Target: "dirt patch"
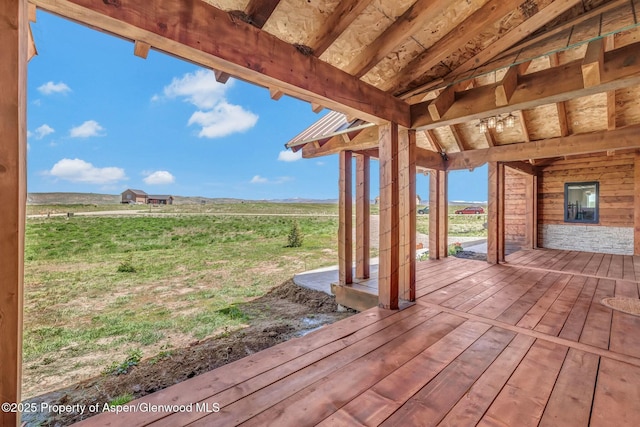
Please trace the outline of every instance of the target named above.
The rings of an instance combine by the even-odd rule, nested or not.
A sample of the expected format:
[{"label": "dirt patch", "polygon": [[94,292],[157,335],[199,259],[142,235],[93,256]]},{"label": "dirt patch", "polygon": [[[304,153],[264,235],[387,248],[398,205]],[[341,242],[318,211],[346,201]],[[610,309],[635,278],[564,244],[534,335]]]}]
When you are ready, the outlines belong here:
[{"label": "dirt patch", "polygon": [[[230,333],[222,333],[215,337],[193,342],[179,348],[168,349],[153,357],[144,359],[124,375],[102,375],[59,390],[29,399],[24,403],[35,403],[39,408],[43,402],[52,405],[89,405],[96,404],[100,407],[118,397],[128,395],[138,398],[188,379],[295,337],[301,336],[325,325],[347,317],[354,312],[338,312],[334,298],[324,293],[299,287],[289,280],[262,297],[235,307],[248,317],[250,326]],[[22,420],[28,426],[64,426],[96,414],[57,414],[45,413],[24,413]]]}]

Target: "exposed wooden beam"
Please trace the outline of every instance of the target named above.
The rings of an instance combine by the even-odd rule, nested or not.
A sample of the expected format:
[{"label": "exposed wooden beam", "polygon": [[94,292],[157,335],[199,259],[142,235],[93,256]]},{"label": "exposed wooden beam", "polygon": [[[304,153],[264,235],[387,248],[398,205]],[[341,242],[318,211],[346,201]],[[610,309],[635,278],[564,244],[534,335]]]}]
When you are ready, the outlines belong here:
[{"label": "exposed wooden beam", "polygon": [[[490,0],[438,41],[415,58],[394,77],[386,83],[385,88],[392,93],[401,93],[407,91],[407,83],[415,80],[438,63],[444,60],[454,52],[462,48],[470,41],[485,31],[488,22],[495,22],[509,12],[517,8],[518,1]],[[431,3],[449,4],[444,1]]]},{"label": "exposed wooden beam", "polygon": [[523,40],[574,6],[581,3],[582,0],[555,0],[530,18],[500,36],[501,37],[454,70],[450,75],[459,75],[486,64],[490,60],[499,55],[512,46]]},{"label": "exposed wooden beam", "polygon": [[[249,23],[257,28],[262,28],[265,24],[281,0],[250,0],[245,9],[245,13],[249,18]],[[217,71],[216,76],[217,81],[221,83],[226,83],[231,76],[227,73]]]},{"label": "exposed wooden beam", "polygon": [[266,23],[271,16],[273,12],[280,2],[280,0],[250,0],[245,8],[245,12],[249,17],[252,25],[258,28],[262,28]]},{"label": "exposed wooden beam", "polygon": [[398,152],[399,206],[399,247],[400,253],[399,258],[399,299],[407,301],[415,301],[416,267],[416,166],[416,136],[414,130],[400,130],[399,135]]},{"label": "exposed wooden beam", "polygon": [[146,59],[150,50],[151,46],[147,43],[137,40],[134,43],[134,55],[144,59]]},{"label": "exposed wooden beam", "polygon": [[487,261],[492,264],[496,264],[504,259],[504,166],[497,162],[489,162],[488,173],[488,215],[487,220],[488,224],[487,233]]},{"label": "exposed wooden beam", "polygon": [[433,100],[428,104],[429,113],[433,120],[440,120],[446,112],[453,104],[455,102],[457,86],[455,85],[451,85],[446,88]]},{"label": "exposed wooden beam", "polygon": [[531,141],[529,132],[527,124],[524,115],[523,111],[519,110],[518,110],[513,113],[518,117],[518,119],[524,139],[525,142],[529,142]]},{"label": "exposed wooden beam", "polygon": [[341,0],[320,30],[310,43],[313,53],[316,57],[320,57],[360,14],[373,0]]},{"label": "exposed wooden beam", "polygon": [[36,5],[32,4],[33,3],[28,3],[28,20],[31,22],[37,22],[37,9]]},{"label": "exposed wooden beam", "polygon": [[278,100],[284,95],[284,92],[279,89],[275,88],[269,88],[270,98],[277,101]]},{"label": "exposed wooden beam", "polygon": [[421,168],[439,170],[446,170],[446,163],[443,159],[442,152],[436,152],[422,148],[416,147],[416,165]]},{"label": "exposed wooden beam", "polygon": [[485,117],[489,115],[504,114],[514,110],[532,109],[541,105],[560,102],[630,86],[640,84],[640,43],[636,43],[606,53],[603,73],[601,79],[601,84],[584,88],[582,76],[582,61],[578,60],[561,66],[543,70],[521,76],[521,81],[513,94],[509,106],[495,107],[495,84],[478,87],[457,93],[456,100],[439,121],[433,120],[428,109],[429,103],[422,103],[411,106],[413,128],[429,129],[445,125],[457,124]]},{"label": "exposed wooden beam", "polygon": [[[471,150],[460,153],[449,153],[446,165],[447,170],[451,170],[475,168],[492,161],[500,161],[504,162],[542,159],[605,152],[609,150],[640,149],[640,125],[636,125],[607,131],[573,135],[526,143],[521,143],[498,146],[492,148]],[[423,161],[421,166],[429,167],[428,161]],[[431,159],[435,165],[439,163]]]},{"label": "exposed wooden beam", "polygon": [[352,153],[348,151],[342,151],[339,155],[339,218],[338,241],[339,281],[339,285],[348,285],[353,283],[353,270],[352,268],[353,256],[352,233],[353,235],[352,220]]},{"label": "exposed wooden beam", "polygon": [[445,151],[444,150],[441,145],[438,141],[436,136],[433,130],[429,129],[424,131],[425,135],[426,135],[427,139],[432,146],[434,150],[438,153],[442,153]]},{"label": "exposed wooden beam", "polygon": [[280,87],[285,90],[308,102],[316,102],[334,110],[345,112],[374,123],[391,121],[410,128],[410,117],[408,104],[311,55],[305,55],[295,47],[200,0],[183,0],[179,2],[168,2],[164,0],[123,0],[104,2],[89,0],[32,0],[34,4],[43,9],[131,40],[145,40],[157,49],[198,64],[233,75],[264,87]]},{"label": "exposed wooden beam", "polygon": [[303,158],[313,158],[337,153],[344,150],[348,150],[353,151],[369,149],[378,147],[377,131],[377,127],[369,127],[362,131],[350,141],[346,141],[339,135],[332,138],[320,147],[315,147],[311,144],[307,144],[302,148]]},{"label": "exposed wooden beam", "polygon": [[487,142],[488,147],[493,147],[497,145],[496,142],[493,132],[491,129],[487,129],[484,133],[485,138]]},{"label": "exposed wooden beam", "polygon": [[398,126],[393,123],[378,126],[379,133],[380,167],[380,203],[379,214],[380,222],[379,245],[379,269],[378,278],[379,304],[381,308],[398,310],[399,296],[399,197],[398,160]]},{"label": "exposed wooden beam", "polygon": [[225,72],[218,70],[214,70],[215,77],[217,82],[220,83],[225,84],[231,76],[231,75]]},{"label": "exposed wooden beam", "polygon": [[513,169],[524,173],[530,175],[537,175],[538,171],[536,167],[529,163],[522,161],[515,161],[513,162],[505,162],[504,165]]},{"label": "exposed wooden beam", "polygon": [[427,23],[436,20],[439,15],[451,5],[447,2],[443,1],[423,0],[417,0],[377,38],[373,42],[366,45],[345,69],[349,73],[359,77],[363,76],[385,57],[409,37],[421,28]]},{"label": "exposed wooden beam", "polygon": [[320,112],[325,108],[321,105],[316,103],[312,103],[311,106],[312,111],[317,114],[318,113]]},{"label": "exposed wooden beam", "polygon": [[361,279],[366,279],[370,277],[370,176],[370,157],[367,155],[356,154],[356,255],[356,278]]},{"label": "exposed wooden beam", "polygon": [[429,206],[430,210],[429,221],[429,258],[433,260],[448,256],[447,247],[448,210],[447,191],[447,175],[446,171],[438,171],[434,170],[429,173]]},{"label": "exposed wooden beam", "polygon": [[[0,38],[2,45],[0,50],[0,131],[2,138],[0,145],[0,193],[3,199],[3,205],[0,211],[0,402],[14,405],[21,403],[23,320],[24,262],[25,211],[27,190],[26,185],[27,171],[26,167],[27,141],[26,131],[27,91],[27,66],[29,43],[28,7],[26,1],[1,1],[0,6]],[[20,411],[11,411],[4,408],[0,413],[0,426],[20,426]]]},{"label": "exposed wooden beam", "polygon": [[600,85],[602,81],[602,77],[604,69],[604,38],[599,38],[588,43],[587,50],[581,66],[584,85],[586,87],[590,87]]},{"label": "exposed wooden beam", "polygon": [[466,151],[465,150],[465,148],[462,135],[461,134],[455,125],[450,125],[449,128],[452,134],[458,148],[460,152]]},{"label": "exposed wooden beam", "polygon": [[38,54],[31,28],[29,25],[28,32],[28,61],[29,61],[35,56]]},{"label": "exposed wooden beam", "polygon": [[511,98],[518,84],[518,78],[520,74],[524,73],[530,64],[530,60],[523,63],[509,67],[503,78],[497,86],[495,90],[496,106],[501,106],[508,105]]},{"label": "exposed wooden beam", "polygon": [[[569,136],[569,130],[566,110],[566,106],[565,102],[557,102],[556,105],[557,112],[560,130],[560,136]],[[560,65],[559,61],[559,57],[557,53],[552,53],[554,54],[549,55],[550,67],[557,67]]]}]

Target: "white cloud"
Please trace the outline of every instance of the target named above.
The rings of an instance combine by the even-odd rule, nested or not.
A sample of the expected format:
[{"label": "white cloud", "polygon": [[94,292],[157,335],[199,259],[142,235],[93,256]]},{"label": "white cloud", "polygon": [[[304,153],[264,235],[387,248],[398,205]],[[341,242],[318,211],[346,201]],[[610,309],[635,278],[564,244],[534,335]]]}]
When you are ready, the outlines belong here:
[{"label": "white cloud", "polygon": [[31,134],[37,139],[41,139],[50,134],[56,132],[53,128],[46,124],[44,124],[39,127],[35,129],[35,132]]},{"label": "white cloud", "polygon": [[70,159],[64,158],[56,163],[46,174],[54,177],[72,182],[95,184],[112,184],[127,179],[125,172],[122,168],[116,167],[108,167],[100,168],[96,167],[90,163],[80,159]]},{"label": "white cloud", "polygon": [[84,138],[98,136],[102,136],[105,134],[101,133],[105,130],[96,120],[89,120],[76,127],[73,127],[70,131],[70,136],[74,138]]},{"label": "white cloud", "polygon": [[294,152],[290,150],[284,150],[279,152],[278,159],[279,161],[290,162],[296,161],[302,159],[302,150],[298,150],[297,152]]},{"label": "white cloud", "polygon": [[251,179],[250,183],[267,183],[268,181],[268,179],[260,176],[261,175],[256,175]]},{"label": "white cloud", "polygon": [[[218,138],[239,132],[243,132],[253,127],[258,120],[258,116],[239,105],[235,105],[228,102],[225,97],[226,91],[233,86],[233,79],[224,84],[218,83],[213,72],[206,70],[199,70],[194,73],[188,73],[180,78],[174,78],[170,84],[164,88],[163,92],[165,97],[170,99],[181,98],[195,106],[199,110],[194,112],[188,121],[188,125],[196,124],[202,127],[197,136],[208,138]],[[157,101],[161,98],[155,94],[150,100]]]},{"label": "white cloud", "polygon": [[49,95],[57,93],[65,94],[71,91],[68,85],[62,82],[54,83],[52,80],[38,87],[39,92],[45,95]]},{"label": "white cloud", "polygon": [[293,180],[293,178],[291,177],[286,176],[278,177],[277,178],[272,180],[261,176],[260,175],[256,175],[251,179],[250,183],[259,184],[282,184]]},{"label": "white cloud", "polygon": [[156,172],[149,173],[143,180],[146,184],[150,185],[169,184],[173,183],[175,181],[175,177],[171,173],[167,171],[154,171]]},{"label": "white cloud", "polygon": [[199,137],[214,138],[223,137],[238,132],[243,132],[253,127],[258,120],[258,116],[248,111],[244,110],[241,106],[228,104],[227,102],[223,101],[209,111],[198,111],[194,113],[189,120],[188,124],[191,125],[195,123],[202,127],[199,133]]}]

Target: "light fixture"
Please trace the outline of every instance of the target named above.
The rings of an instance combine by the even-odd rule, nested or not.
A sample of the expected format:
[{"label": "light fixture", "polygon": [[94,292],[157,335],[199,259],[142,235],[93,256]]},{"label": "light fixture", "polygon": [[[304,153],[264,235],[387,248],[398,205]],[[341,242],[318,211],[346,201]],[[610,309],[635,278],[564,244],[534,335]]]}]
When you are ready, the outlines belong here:
[{"label": "light fixture", "polygon": [[488,129],[495,129],[497,133],[501,133],[507,128],[512,128],[515,126],[516,118],[511,112],[504,118],[500,115],[491,116],[484,119],[480,119],[478,127],[480,134],[486,133]]}]

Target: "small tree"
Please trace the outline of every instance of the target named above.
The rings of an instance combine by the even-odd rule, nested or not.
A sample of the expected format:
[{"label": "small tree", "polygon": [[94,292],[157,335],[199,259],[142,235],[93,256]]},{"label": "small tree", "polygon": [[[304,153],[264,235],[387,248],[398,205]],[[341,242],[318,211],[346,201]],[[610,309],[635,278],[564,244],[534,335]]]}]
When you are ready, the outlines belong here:
[{"label": "small tree", "polygon": [[303,242],[303,235],[297,220],[294,220],[289,233],[288,238],[288,243],[287,247],[301,247]]}]

